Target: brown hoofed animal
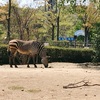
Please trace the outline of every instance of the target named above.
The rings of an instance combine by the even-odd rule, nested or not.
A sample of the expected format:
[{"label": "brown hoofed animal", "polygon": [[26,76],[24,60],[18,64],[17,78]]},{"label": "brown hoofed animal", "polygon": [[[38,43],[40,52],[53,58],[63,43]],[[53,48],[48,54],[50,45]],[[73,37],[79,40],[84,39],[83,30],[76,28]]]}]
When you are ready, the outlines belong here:
[{"label": "brown hoofed animal", "polygon": [[45,67],[46,69],[48,66],[48,61],[46,53],[46,49],[45,49],[43,44],[41,42],[30,40],[32,41],[26,41],[15,39],[10,41],[9,42],[8,49],[7,50],[9,57],[9,62],[11,69],[13,66],[12,67],[13,63],[17,69],[16,61],[15,63],[15,57],[17,53],[18,52],[22,54],[24,54],[28,55],[27,67],[29,68],[29,63],[31,56],[33,58],[33,62],[36,69],[37,67],[35,63],[34,57],[37,55],[39,55],[41,57],[41,61]]}]

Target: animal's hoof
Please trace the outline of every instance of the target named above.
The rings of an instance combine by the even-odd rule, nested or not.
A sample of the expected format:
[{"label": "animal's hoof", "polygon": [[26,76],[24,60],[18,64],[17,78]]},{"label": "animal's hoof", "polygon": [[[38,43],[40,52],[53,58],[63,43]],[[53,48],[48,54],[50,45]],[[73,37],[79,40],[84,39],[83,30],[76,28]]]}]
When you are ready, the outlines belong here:
[{"label": "animal's hoof", "polygon": [[13,68],[11,65],[10,68]]},{"label": "animal's hoof", "polygon": [[15,68],[18,68],[16,65]]},{"label": "animal's hoof", "polygon": [[48,66],[48,65],[44,67],[47,68],[48,68]]},{"label": "animal's hoof", "polygon": [[27,68],[30,68],[30,66],[27,66]]},{"label": "animal's hoof", "polygon": [[37,66],[34,67],[37,68]]}]

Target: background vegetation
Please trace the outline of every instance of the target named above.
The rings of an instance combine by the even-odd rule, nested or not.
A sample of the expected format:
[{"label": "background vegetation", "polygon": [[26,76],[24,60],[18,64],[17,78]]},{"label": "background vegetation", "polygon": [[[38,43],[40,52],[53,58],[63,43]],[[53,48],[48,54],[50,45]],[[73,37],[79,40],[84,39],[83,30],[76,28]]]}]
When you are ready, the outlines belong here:
[{"label": "background vegetation", "polygon": [[[80,2],[77,2],[77,0],[44,0],[44,6],[41,6],[37,8],[34,8],[27,6],[20,7],[19,5],[21,5],[16,1],[18,0],[9,0],[9,1],[7,4],[3,5],[0,6],[0,45],[3,44],[7,44],[9,40],[17,38],[17,39],[28,40],[36,40],[44,42],[48,42],[49,44],[53,46],[67,47],[74,47],[74,41],[66,41],[68,40],[58,42],[60,36],[61,37],[74,37],[74,32],[81,29],[85,31],[85,37],[81,36],[77,37],[77,45],[82,45],[77,47],[88,47],[90,43],[91,45],[92,43],[92,49],[94,50],[95,54],[96,55],[93,55],[95,63],[100,61],[100,15],[100,4],[99,0],[89,0],[91,1],[87,3],[87,0],[80,0]],[[71,54],[73,54],[71,48],[70,50]],[[55,52],[55,49],[52,50]],[[57,51],[58,52],[59,52],[58,48]]]},{"label": "background vegetation", "polygon": [[[78,48],[77,49],[75,48],[63,48],[59,47],[49,46],[50,47],[46,47],[47,51],[47,55],[49,58],[48,57],[49,62],[66,62],[81,63],[88,62],[92,62],[94,53],[95,52],[91,49],[84,49],[80,48],[82,49]],[[0,58],[1,56],[0,61],[1,66],[3,64],[8,64],[9,62],[9,60],[7,54],[7,46],[1,46],[0,49]],[[27,62],[27,56],[25,55],[20,55],[22,54],[16,56],[16,63],[21,64],[26,64]],[[41,63],[41,59],[39,57],[38,60],[36,63]],[[32,61],[34,60],[31,60],[30,63],[34,63]]]}]

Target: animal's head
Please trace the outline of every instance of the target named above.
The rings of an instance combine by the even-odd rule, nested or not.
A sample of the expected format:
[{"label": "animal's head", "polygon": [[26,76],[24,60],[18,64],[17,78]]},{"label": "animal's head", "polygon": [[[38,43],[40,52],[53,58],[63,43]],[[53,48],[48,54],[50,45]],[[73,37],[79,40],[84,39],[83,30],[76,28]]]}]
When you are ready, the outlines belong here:
[{"label": "animal's head", "polygon": [[48,66],[48,61],[47,57],[43,57],[41,61],[45,67],[46,69]]}]

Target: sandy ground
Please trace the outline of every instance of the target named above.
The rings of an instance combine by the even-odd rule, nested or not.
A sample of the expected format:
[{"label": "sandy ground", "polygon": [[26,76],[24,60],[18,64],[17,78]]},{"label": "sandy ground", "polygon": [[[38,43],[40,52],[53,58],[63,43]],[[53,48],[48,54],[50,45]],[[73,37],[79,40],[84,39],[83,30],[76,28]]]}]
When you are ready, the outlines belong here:
[{"label": "sandy ground", "polygon": [[[99,68],[98,68],[94,66],[88,66],[88,68],[84,68],[86,67],[81,64],[67,63],[50,63],[49,66],[51,68],[43,68],[43,66],[42,64],[36,65],[39,67],[35,69],[33,65],[29,65],[31,66],[31,68],[27,68],[26,65],[20,65],[19,68],[10,68],[9,65],[4,65],[0,66],[0,100],[100,100],[100,72]],[[86,81],[82,83],[82,81],[80,84],[72,85],[70,86],[75,87],[76,85],[76,88],[63,88],[65,87],[69,84],[73,83],[74,84],[83,80]],[[90,82],[84,85],[87,85],[85,86],[83,86],[85,82]],[[89,85],[88,87],[87,84]],[[98,67],[100,67],[99,65]]]}]

